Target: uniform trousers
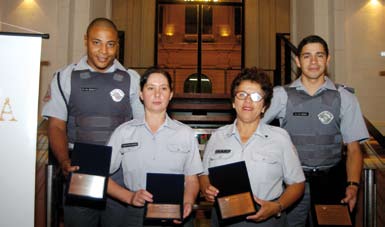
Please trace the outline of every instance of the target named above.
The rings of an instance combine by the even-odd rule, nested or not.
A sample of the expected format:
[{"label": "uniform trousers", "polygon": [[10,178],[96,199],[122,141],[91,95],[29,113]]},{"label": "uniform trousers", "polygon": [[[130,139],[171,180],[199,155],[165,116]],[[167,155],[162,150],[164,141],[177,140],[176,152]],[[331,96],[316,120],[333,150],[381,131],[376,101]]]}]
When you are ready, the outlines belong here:
[{"label": "uniform trousers", "polygon": [[[345,197],[346,183],[346,168],[345,161],[341,161],[336,166],[332,167],[326,171],[317,171],[305,172],[306,177],[305,192],[302,198],[287,210],[289,227],[302,227],[309,226],[311,227],[318,226],[315,213],[314,204],[340,204],[340,201]],[[352,213],[350,217],[354,217]]]}]

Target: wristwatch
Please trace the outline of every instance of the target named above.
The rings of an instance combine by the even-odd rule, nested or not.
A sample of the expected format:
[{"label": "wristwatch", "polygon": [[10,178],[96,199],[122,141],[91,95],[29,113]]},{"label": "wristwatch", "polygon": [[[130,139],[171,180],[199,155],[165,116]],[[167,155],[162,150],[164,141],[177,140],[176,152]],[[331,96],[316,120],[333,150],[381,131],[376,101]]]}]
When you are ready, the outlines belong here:
[{"label": "wristwatch", "polygon": [[282,211],[283,211],[283,207],[281,203],[277,200],[278,201],[274,201],[279,205],[279,211],[276,215],[276,217],[281,217]]},{"label": "wristwatch", "polygon": [[358,182],[350,181],[348,181],[347,184],[347,186],[356,186],[358,189],[359,187],[360,186]]}]

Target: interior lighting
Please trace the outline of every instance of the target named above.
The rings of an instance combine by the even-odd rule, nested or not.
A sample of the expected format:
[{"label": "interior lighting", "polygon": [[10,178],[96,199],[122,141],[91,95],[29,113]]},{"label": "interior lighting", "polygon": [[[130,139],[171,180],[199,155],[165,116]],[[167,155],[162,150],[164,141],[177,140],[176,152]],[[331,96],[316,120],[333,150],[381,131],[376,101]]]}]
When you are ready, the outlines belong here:
[{"label": "interior lighting", "polygon": [[165,30],[165,35],[168,36],[173,36],[175,33],[175,24],[167,24]]},{"label": "interior lighting", "polygon": [[381,5],[380,0],[370,0],[370,2],[369,3],[373,6],[377,6]]},{"label": "interior lighting", "polygon": [[230,26],[228,25],[219,25],[219,33],[221,37],[226,37],[230,36],[231,30],[230,31]]},{"label": "interior lighting", "polygon": [[183,0],[186,2],[217,2],[220,0]]}]

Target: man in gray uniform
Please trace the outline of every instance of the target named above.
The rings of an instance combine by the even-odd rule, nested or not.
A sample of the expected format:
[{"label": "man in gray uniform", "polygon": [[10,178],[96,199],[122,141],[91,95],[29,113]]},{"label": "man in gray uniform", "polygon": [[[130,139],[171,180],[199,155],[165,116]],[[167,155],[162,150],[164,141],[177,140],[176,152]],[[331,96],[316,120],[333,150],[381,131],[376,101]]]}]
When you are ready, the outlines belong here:
[{"label": "man in gray uniform", "polygon": [[[113,130],[122,123],[137,117],[142,117],[144,112],[142,104],[139,99],[139,76],[134,70],[127,70],[115,59],[118,47],[118,34],[117,29],[113,22],[105,18],[97,18],[89,24],[84,40],[87,50],[87,55],[81,58],[77,64],[72,64],[57,72],[52,80],[43,111],[43,116],[48,118],[48,135],[51,148],[65,176],[70,172],[78,170],[80,166],[71,166],[69,150],[71,150],[75,142],[105,145]],[[65,204],[64,209],[64,220],[65,226],[93,227],[102,226],[113,226],[119,222],[118,216],[124,211],[125,207],[116,202],[108,199],[106,208],[102,207],[98,209],[93,206],[87,206],[83,204]],[[122,174],[118,172],[113,178],[123,186]]]},{"label": "man in gray uniform", "polygon": [[[312,190],[312,202],[336,203],[340,202],[348,204],[351,212],[355,206],[363,163],[363,159],[359,143],[365,140],[369,137],[358,102],[355,96],[344,88],[333,83],[327,76],[327,66],[330,60],[329,50],[327,44],[321,37],[313,35],[303,39],[298,46],[298,53],[295,59],[297,65],[300,69],[300,77],[291,84],[283,87],[279,86],[275,88],[271,106],[267,111],[262,121],[269,122],[276,118],[280,119],[280,125],[288,131],[294,144],[297,149],[307,180],[304,197],[292,209],[288,214],[289,226],[305,226],[310,207],[310,187],[309,182],[315,182],[323,176],[330,177],[327,187],[322,186],[323,193],[314,194],[316,190]],[[341,158],[342,143],[347,144],[346,171],[345,164]],[[338,178],[334,181],[343,183],[339,190],[331,181],[331,177]],[[328,187],[334,195],[327,193]]]}]

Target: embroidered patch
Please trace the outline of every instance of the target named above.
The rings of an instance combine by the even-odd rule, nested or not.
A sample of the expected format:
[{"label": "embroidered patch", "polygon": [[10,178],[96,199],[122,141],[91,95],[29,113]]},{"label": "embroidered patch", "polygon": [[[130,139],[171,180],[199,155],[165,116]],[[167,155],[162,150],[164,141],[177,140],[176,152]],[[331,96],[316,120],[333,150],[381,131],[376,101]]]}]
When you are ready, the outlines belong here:
[{"label": "embroidered patch", "polygon": [[89,79],[91,77],[90,72],[82,72],[84,73],[80,73],[80,78],[83,79]]},{"label": "embroidered patch", "polygon": [[124,98],[125,94],[121,89],[115,89],[111,91],[110,94],[113,100],[113,101],[118,102],[119,102]]},{"label": "embroidered patch", "polygon": [[138,142],[133,142],[131,143],[126,143],[121,145],[121,148],[131,147],[138,146]]},{"label": "embroidered patch", "polygon": [[319,120],[320,120],[322,124],[329,124],[334,118],[333,114],[331,112],[327,111],[323,111],[317,115]]},{"label": "embroidered patch", "polygon": [[231,151],[230,149],[217,149],[219,150],[215,150],[215,154],[228,153],[232,152]]},{"label": "embroidered patch", "polygon": [[45,103],[51,100],[51,90],[50,86],[49,86],[43,99],[44,104]]}]

